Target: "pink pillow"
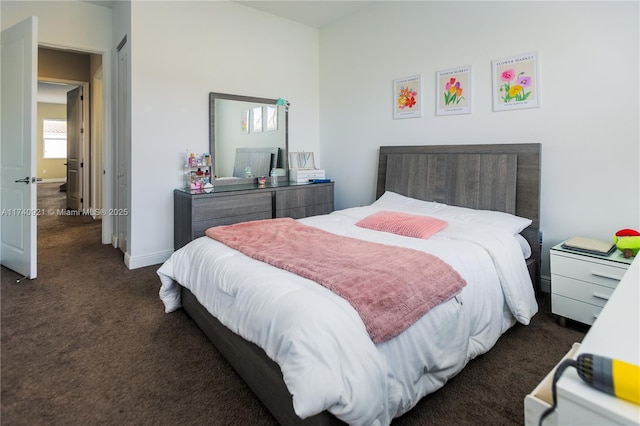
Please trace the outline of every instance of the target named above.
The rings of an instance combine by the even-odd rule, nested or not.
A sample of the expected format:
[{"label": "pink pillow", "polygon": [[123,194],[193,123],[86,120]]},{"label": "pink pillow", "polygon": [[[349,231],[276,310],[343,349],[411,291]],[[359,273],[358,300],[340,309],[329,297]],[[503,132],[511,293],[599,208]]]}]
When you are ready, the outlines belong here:
[{"label": "pink pillow", "polygon": [[393,233],[404,236],[426,239],[447,226],[447,222],[433,217],[386,211],[380,211],[364,218],[356,223],[357,226],[374,230]]}]

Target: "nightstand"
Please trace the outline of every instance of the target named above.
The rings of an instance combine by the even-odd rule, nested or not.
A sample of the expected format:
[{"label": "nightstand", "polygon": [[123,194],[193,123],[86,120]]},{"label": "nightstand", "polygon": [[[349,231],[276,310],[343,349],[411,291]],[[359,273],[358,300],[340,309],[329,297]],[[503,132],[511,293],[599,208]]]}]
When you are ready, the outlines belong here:
[{"label": "nightstand", "polygon": [[[637,308],[640,298],[640,259],[636,259],[632,263],[598,318],[579,344],[575,343],[566,358],[574,358],[583,353],[595,354],[608,358],[621,360],[640,366],[640,313]],[[640,425],[640,406],[595,389],[578,376],[576,369],[568,368],[557,382],[556,390],[557,410],[547,418],[543,425]],[[538,425],[541,413],[552,405],[553,398],[551,393],[554,370],[525,398],[525,426]]]},{"label": "nightstand", "polygon": [[551,303],[552,313],[558,315],[560,325],[564,326],[566,317],[590,325],[591,325],[596,319],[634,258],[625,258],[618,249],[608,256],[601,256],[578,252],[563,248],[561,243],[550,249],[551,277]]},{"label": "nightstand", "polygon": [[[640,259],[635,259],[609,301],[602,311],[600,316],[587,333],[577,351],[576,356],[585,353],[596,354],[607,358],[621,360],[636,365],[640,365],[640,313],[638,309],[638,300],[640,300]],[[576,369],[568,368],[557,383],[557,425],[640,425],[640,405],[615,397],[592,387],[579,377]]]}]

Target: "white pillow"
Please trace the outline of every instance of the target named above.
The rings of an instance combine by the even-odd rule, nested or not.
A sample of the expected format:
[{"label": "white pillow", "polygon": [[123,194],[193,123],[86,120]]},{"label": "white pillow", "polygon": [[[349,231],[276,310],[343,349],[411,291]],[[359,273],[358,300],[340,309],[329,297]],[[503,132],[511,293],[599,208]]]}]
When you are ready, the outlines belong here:
[{"label": "white pillow", "polygon": [[390,191],[386,191],[382,196],[371,204],[372,207],[378,208],[381,210],[393,210],[416,214],[429,214],[437,212],[441,208],[446,207],[446,205],[438,202],[424,201],[409,197]]},{"label": "white pillow", "polygon": [[525,259],[529,259],[532,253],[531,247],[527,240],[520,234],[515,234],[515,237],[519,244],[521,248],[523,255]]},{"label": "white pillow", "polygon": [[419,214],[433,214],[442,219],[487,225],[500,228],[513,234],[518,234],[532,223],[532,220],[503,212],[487,210],[479,210],[468,208],[447,205],[442,203],[419,200],[401,195],[387,190],[381,197],[372,204],[372,206],[386,210],[397,210],[410,213]]},{"label": "white pillow", "polygon": [[518,234],[532,223],[532,220],[503,212],[488,210],[479,210],[468,208],[446,205],[446,207],[437,212],[439,217],[457,221],[487,225],[497,227],[513,234]]}]

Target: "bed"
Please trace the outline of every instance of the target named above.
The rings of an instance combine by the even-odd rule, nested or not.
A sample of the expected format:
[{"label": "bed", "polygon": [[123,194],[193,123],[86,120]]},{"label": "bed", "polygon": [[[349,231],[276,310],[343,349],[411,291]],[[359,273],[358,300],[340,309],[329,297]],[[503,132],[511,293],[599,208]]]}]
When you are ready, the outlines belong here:
[{"label": "bed", "polygon": [[[381,147],[379,153],[376,200],[370,205],[294,221],[311,228],[349,238],[425,252],[442,259],[463,277],[466,285],[398,333],[375,344],[365,321],[348,301],[315,282],[247,256],[206,235],[179,249],[158,271],[162,283],[160,294],[168,313],[181,307],[188,313],[281,424],[387,424],[413,407],[423,396],[440,388],[473,358],[489,350],[506,330],[518,321],[526,325],[537,310],[534,288],[538,287],[540,250],[539,239],[540,144],[500,144],[496,145],[466,145]],[[367,218],[389,212],[416,217],[430,217],[446,222],[446,226],[426,239],[413,238],[357,226]]]}]

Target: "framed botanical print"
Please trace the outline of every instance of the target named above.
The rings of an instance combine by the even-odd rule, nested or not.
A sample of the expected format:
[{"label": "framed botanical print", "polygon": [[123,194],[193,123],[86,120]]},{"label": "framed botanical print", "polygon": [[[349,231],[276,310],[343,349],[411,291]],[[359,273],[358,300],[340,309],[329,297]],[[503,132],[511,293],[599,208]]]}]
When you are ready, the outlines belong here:
[{"label": "framed botanical print", "polygon": [[396,119],[420,117],[422,104],[421,99],[421,78],[419,74],[414,76],[397,79],[393,80],[393,102],[394,106],[393,118]]},{"label": "framed botanical print", "polygon": [[493,69],[493,111],[504,111],[527,108],[534,108],[540,106],[540,85],[538,69],[538,54],[535,52],[492,61]]},{"label": "framed botanical print", "polygon": [[436,115],[444,115],[467,114],[471,113],[471,65],[468,65],[437,72],[437,98]]}]

